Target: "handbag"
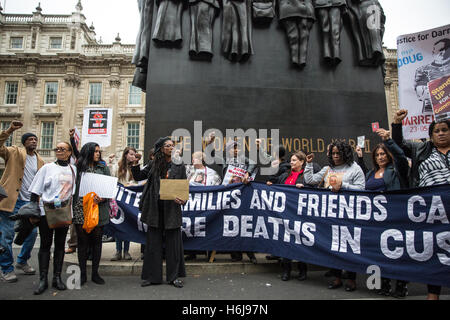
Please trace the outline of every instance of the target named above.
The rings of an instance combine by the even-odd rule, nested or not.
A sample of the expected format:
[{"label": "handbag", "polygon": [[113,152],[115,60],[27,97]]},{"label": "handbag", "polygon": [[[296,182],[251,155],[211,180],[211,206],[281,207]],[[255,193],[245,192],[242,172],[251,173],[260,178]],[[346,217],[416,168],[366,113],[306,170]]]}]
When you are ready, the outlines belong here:
[{"label": "handbag", "polygon": [[69,165],[72,172],[72,183],[71,194],[70,198],[62,202],[60,207],[56,208],[53,202],[44,202],[44,209],[48,225],[50,229],[54,229],[69,226],[72,222],[72,201],[73,185],[75,181],[74,177],[75,175],[73,170],[71,166]]},{"label": "handbag", "polygon": [[252,14],[254,22],[270,23],[271,21],[275,16],[275,12],[274,8],[273,3],[271,0],[270,2],[264,1],[265,2],[259,1],[253,1],[252,4]]}]

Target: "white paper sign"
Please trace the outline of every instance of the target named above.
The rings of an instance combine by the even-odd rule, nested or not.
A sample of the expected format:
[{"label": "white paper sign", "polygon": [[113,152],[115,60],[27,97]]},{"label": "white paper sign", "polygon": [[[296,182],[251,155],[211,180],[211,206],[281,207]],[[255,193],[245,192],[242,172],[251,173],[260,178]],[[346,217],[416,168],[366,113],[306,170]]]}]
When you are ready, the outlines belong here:
[{"label": "white paper sign", "polygon": [[358,136],[357,139],[358,143],[357,144],[360,148],[364,148],[365,142],[365,136]]},{"label": "white paper sign", "polygon": [[89,142],[93,142],[97,143],[101,147],[107,147],[111,145],[112,128],[113,114],[113,110],[109,108],[84,108],[83,126],[82,139],[83,145]]},{"label": "white paper sign", "polygon": [[110,199],[115,197],[117,192],[117,186],[118,178],[104,175],[100,174],[90,173],[83,173],[81,178],[79,196],[82,197],[87,194],[91,192],[95,192],[100,198]]}]

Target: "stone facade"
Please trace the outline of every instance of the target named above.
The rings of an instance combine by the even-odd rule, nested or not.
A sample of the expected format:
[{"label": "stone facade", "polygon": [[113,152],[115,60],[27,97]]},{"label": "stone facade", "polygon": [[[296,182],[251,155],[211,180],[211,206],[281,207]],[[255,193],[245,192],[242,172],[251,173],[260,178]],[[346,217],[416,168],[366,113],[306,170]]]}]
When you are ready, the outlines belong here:
[{"label": "stone facade", "polygon": [[[123,45],[118,34],[113,44],[103,44],[97,40],[93,25],[88,27],[79,1],[74,12],[69,15],[45,15],[39,6],[33,14],[6,14],[0,11],[0,129],[6,129],[12,120],[17,119],[24,123],[24,127],[14,133],[10,144],[21,145],[20,138],[24,132],[34,132],[39,138],[38,152],[48,161],[54,160],[53,149],[59,141],[69,141],[69,128],[77,127],[81,133],[83,118],[83,109],[89,107],[112,108],[114,117],[112,139],[112,146],[103,149],[103,158],[107,158],[109,154],[114,153],[119,156],[126,145],[130,143],[142,152],[144,147],[144,130],[145,94],[131,85],[134,73],[134,66],[130,64],[135,45]],[[98,83],[96,93],[91,93],[93,83]],[[91,99],[96,94],[98,99]]]},{"label": "stone facade", "polygon": [[384,48],[384,52],[386,59],[386,65],[385,63],[386,70],[385,83],[385,87],[387,106],[387,112],[388,116],[389,124],[391,124],[393,120],[393,114],[399,109],[398,86],[398,79],[397,56],[397,49],[388,49]]},{"label": "stone facade", "polygon": [[[20,136],[26,132],[33,132],[39,137],[39,151],[46,161],[52,161],[54,157],[53,149],[57,142],[67,140],[69,128],[77,127],[81,132],[83,117],[83,109],[89,107],[113,108],[114,119],[112,145],[104,149],[103,158],[114,152],[118,158],[126,145],[135,144],[140,152],[144,150],[145,95],[131,87],[134,71],[131,61],[135,46],[122,44],[118,35],[113,44],[103,44],[96,39],[95,28],[87,25],[79,0],[74,11],[71,15],[44,15],[40,6],[31,14],[6,14],[0,11],[0,129],[6,128],[13,119],[20,119],[24,124],[24,128],[15,132],[10,143],[20,146]],[[389,123],[392,123],[392,114],[398,107],[398,79],[396,49],[385,49],[386,62],[385,88]],[[91,86],[94,82],[100,84],[99,88],[100,100],[98,104],[91,105]],[[8,93],[14,97],[8,101]],[[0,159],[0,171],[4,161]]]}]

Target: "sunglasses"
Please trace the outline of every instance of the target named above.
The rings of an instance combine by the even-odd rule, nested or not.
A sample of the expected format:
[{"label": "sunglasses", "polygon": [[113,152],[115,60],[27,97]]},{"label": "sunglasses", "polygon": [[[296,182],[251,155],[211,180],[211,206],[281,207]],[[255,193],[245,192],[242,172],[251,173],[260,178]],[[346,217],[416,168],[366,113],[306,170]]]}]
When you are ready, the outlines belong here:
[{"label": "sunglasses", "polygon": [[69,150],[65,148],[64,148],[56,148],[52,150],[55,152],[64,152]]}]

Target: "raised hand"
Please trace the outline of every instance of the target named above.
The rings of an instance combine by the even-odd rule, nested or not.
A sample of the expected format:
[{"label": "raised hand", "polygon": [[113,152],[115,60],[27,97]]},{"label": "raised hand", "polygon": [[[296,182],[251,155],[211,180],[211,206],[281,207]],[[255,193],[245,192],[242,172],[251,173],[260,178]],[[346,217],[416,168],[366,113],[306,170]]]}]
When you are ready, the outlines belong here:
[{"label": "raised hand", "polygon": [[378,129],[376,133],[381,137],[383,141],[388,140],[390,137],[390,131],[386,130],[382,128]]},{"label": "raised hand", "polygon": [[408,115],[408,111],[405,109],[399,109],[394,115],[394,122],[395,124],[399,124],[402,123],[403,119]]}]

